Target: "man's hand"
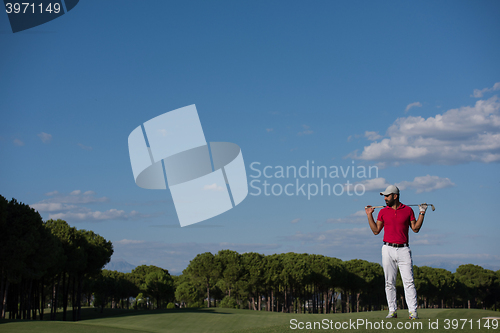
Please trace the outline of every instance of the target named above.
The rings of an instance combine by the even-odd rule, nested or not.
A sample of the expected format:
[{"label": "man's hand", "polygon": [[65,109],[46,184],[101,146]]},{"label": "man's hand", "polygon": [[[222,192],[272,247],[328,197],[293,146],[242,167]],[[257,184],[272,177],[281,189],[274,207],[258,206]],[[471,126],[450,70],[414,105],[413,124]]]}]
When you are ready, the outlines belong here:
[{"label": "man's hand", "polygon": [[425,203],[418,205],[419,209],[419,211],[425,213],[427,209],[428,205]]},{"label": "man's hand", "polygon": [[382,229],[383,227],[383,222],[379,221],[375,222],[373,215],[372,215],[375,209],[373,206],[366,206],[365,209],[365,211],[367,215],[370,228],[374,234],[374,235],[378,235]]}]

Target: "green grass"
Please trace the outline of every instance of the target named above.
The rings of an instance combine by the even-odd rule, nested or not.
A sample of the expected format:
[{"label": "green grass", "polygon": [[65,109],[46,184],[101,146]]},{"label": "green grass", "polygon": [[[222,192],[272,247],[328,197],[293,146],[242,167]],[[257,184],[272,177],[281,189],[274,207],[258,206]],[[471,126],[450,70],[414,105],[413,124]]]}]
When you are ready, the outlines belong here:
[{"label": "green grass", "polygon": [[[345,322],[361,320],[369,321],[374,325],[383,321],[385,326],[388,321],[393,325],[393,330],[377,329],[368,330],[363,327],[358,331],[367,332],[399,331],[394,329],[399,321],[403,326],[418,322],[422,323],[422,329],[401,329],[402,332],[414,331],[425,332],[500,332],[500,326],[496,329],[477,328],[477,320],[487,316],[500,317],[500,313],[486,310],[448,309],[429,309],[419,310],[420,319],[416,321],[407,320],[407,310],[399,310],[399,319],[385,320],[386,311],[367,312],[346,314],[290,314],[262,312],[246,310],[211,308],[205,309],[185,309],[142,311],[105,309],[103,315],[93,309],[82,309],[83,320],[78,322],[46,321],[0,321],[0,332],[5,333],[13,332],[18,333],[28,332],[47,333],[67,332],[71,333],[158,332],[178,333],[203,332],[263,333],[300,332],[310,332],[314,330],[302,329],[291,330],[290,325],[290,320],[295,318],[299,322],[320,322],[325,319],[335,322]],[[445,319],[472,319],[474,327],[471,331],[469,322],[461,329],[462,321],[457,329],[445,330]],[[438,330],[429,329],[429,323],[438,320]],[[315,331],[339,331],[335,329],[318,329]],[[357,331],[352,329],[340,329],[340,331]]]}]

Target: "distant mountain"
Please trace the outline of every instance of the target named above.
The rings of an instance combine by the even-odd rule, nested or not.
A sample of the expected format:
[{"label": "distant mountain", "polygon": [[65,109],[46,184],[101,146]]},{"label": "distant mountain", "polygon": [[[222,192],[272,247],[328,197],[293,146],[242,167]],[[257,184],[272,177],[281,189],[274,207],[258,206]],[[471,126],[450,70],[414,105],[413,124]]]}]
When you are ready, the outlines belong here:
[{"label": "distant mountain", "polygon": [[105,265],[104,269],[126,273],[130,273],[136,266],[133,265],[129,263],[122,259],[113,259],[106,265]]}]

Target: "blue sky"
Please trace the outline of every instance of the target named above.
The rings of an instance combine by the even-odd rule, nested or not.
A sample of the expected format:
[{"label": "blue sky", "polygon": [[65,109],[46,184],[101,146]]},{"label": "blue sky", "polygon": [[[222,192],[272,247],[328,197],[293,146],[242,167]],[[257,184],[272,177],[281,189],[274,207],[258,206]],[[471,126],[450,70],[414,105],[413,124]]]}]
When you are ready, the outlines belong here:
[{"label": "blue sky", "polygon": [[[71,12],[41,26],[12,34],[6,14],[0,16],[0,41],[3,49],[0,65],[0,154],[0,194],[8,199],[15,198],[36,208],[44,219],[63,218],[76,228],[93,230],[114,243],[114,260],[121,258],[134,265],[154,264],[178,275],[197,253],[226,249],[267,254],[289,252],[324,254],[346,260],[357,258],[379,263],[382,235],[374,236],[369,229],[363,206],[384,204],[378,192],[389,184],[400,185],[403,204],[434,203],[436,211],[429,211],[419,234],[409,235],[415,264],[454,269],[460,264],[471,263],[495,270],[500,269],[499,227],[496,209],[499,196],[500,126],[500,43],[500,5],[497,1],[383,2],[353,1],[252,1],[242,2],[220,1],[109,1],[81,1]],[[141,189],[135,184],[128,153],[127,138],[131,131],[144,122],[166,112],[195,103],[207,141],[233,142],[241,146],[249,183],[257,178],[255,168],[307,165],[378,167],[378,176],[326,178],[329,184],[361,183],[366,190],[363,195],[315,196],[257,195],[252,186],[246,200],[230,211],[192,226],[181,229],[169,191]],[[271,179],[267,183],[284,185],[297,182],[320,185],[320,179]]]}]

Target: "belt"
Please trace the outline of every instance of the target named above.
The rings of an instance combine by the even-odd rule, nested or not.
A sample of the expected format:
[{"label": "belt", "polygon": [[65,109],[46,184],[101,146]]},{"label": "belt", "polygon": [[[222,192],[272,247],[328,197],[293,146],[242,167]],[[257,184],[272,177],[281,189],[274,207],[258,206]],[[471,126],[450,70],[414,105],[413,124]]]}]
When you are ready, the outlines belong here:
[{"label": "belt", "polygon": [[409,244],[407,243],[401,244],[397,244],[393,243],[383,242],[384,245],[388,245],[389,246],[398,248],[403,247],[409,247]]}]

